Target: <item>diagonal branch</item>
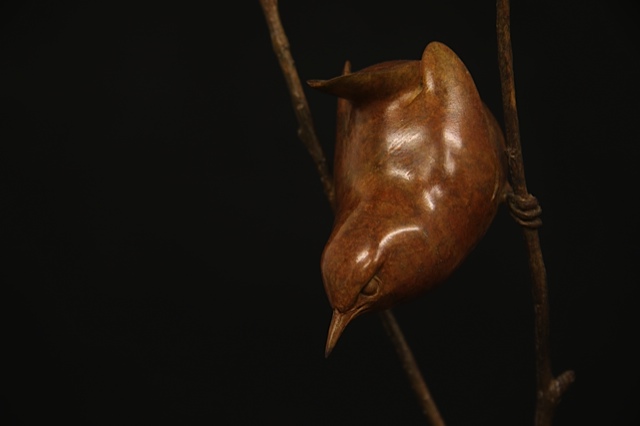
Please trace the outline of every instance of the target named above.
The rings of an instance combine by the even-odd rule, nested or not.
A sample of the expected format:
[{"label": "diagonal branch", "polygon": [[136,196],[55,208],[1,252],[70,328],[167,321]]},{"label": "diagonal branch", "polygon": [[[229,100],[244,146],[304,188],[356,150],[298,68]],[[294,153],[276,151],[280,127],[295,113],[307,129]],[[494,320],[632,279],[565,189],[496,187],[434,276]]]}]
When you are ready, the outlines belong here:
[{"label": "diagonal branch", "polygon": [[335,197],[333,180],[328,170],[326,159],[316,134],[311,113],[291,54],[289,42],[282,25],[278,10],[277,0],[260,0],[269,30],[273,48],[281,68],[289,90],[294,111],[299,124],[298,135],[306,147],[316,166],[324,190],[333,211],[335,209]]},{"label": "diagonal branch", "polygon": [[554,378],[551,367],[549,343],[549,310],[546,273],[537,227],[541,226],[541,209],[536,199],[527,190],[521,146],[516,102],[510,29],[510,9],[509,0],[497,0],[497,17],[496,24],[498,44],[500,76],[501,80],[506,139],[511,182],[513,193],[508,203],[514,219],[522,226],[532,280],[532,294],[534,302],[536,363],[537,373],[537,396],[535,426],[551,426],[554,411],[563,394],[575,379],[574,371],[569,370]]},{"label": "diagonal branch", "polygon": [[[298,135],[307,148],[318,170],[325,194],[333,210],[335,211],[335,193],[332,179],[328,171],[326,160],[316,135],[310,111],[290,52],[289,43],[281,23],[278,11],[277,0],[260,0],[269,30],[274,51],[278,59],[289,89],[293,106],[299,125]],[[417,363],[391,310],[387,310],[380,313],[380,318],[401,360],[404,369],[421,406],[423,412],[433,426],[441,426],[445,425],[424,381]]]}]

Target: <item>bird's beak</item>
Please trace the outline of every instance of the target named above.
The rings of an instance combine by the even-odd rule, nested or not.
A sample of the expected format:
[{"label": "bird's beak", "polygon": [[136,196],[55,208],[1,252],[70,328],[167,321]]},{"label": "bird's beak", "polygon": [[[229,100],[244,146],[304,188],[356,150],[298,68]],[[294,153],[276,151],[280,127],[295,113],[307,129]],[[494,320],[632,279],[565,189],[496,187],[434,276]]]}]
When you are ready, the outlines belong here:
[{"label": "bird's beak", "polygon": [[348,324],[354,317],[357,312],[356,310],[352,310],[345,313],[340,313],[338,310],[334,309],[329,329],[325,350],[325,359],[329,356],[336,344],[339,338]]}]

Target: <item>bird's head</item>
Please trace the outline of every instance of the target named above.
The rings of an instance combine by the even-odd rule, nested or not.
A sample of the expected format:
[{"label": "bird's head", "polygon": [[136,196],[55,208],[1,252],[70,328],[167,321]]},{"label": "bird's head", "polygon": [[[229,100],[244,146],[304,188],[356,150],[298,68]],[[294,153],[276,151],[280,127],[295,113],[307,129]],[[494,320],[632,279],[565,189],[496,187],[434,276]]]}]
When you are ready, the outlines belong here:
[{"label": "bird's head", "polygon": [[[404,300],[410,299],[430,287],[425,275],[428,246],[428,237],[423,227],[417,223],[408,220],[399,225],[396,215],[381,220],[381,215],[371,216],[363,213],[367,208],[355,210],[341,225],[334,228],[322,254],[321,266],[324,285],[333,313],[326,344],[325,356],[329,356],[346,326],[355,318],[363,313],[384,310]],[[370,217],[376,218],[373,222]]]}]

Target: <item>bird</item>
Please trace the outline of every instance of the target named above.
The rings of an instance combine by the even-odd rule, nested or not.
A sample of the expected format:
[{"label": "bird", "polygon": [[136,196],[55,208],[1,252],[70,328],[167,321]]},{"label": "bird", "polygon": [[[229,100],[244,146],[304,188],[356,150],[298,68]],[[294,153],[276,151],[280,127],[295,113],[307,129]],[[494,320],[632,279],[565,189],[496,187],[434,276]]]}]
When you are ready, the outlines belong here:
[{"label": "bird", "polygon": [[325,348],[325,358],[329,356],[348,324],[364,313],[385,310],[419,297],[442,283],[457,269],[486,233],[510,190],[507,174],[507,154],[503,132],[495,117],[481,98],[469,70],[451,48],[439,41],[432,41],[425,47],[419,60],[392,60],[374,64],[353,73],[348,60],[341,75],[325,80],[307,80],[310,87],[338,98],[333,173],[335,192],[335,215],[331,230],[321,255],[320,266],[323,284],[332,312]]}]

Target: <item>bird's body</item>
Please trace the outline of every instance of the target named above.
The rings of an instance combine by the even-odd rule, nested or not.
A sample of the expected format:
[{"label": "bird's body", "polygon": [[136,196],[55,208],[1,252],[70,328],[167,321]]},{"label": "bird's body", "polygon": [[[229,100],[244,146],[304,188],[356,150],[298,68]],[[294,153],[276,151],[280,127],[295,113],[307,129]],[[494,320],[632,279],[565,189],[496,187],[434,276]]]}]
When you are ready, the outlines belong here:
[{"label": "bird's body", "polygon": [[418,296],[445,280],[460,264],[487,231],[508,189],[503,134],[494,117],[481,100],[470,74],[455,53],[442,44],[434,42],[427,46],[420,61],[389,61],[325,81],[309,81],[311,86],[338,96],[338,123],[334,167],[334,178],[336,189],[336,215],[333,228],[322,255],[321,267],[326,293],[334,312],[326,348],[327,356],[348,323],[363,312],[382,310]]}]

